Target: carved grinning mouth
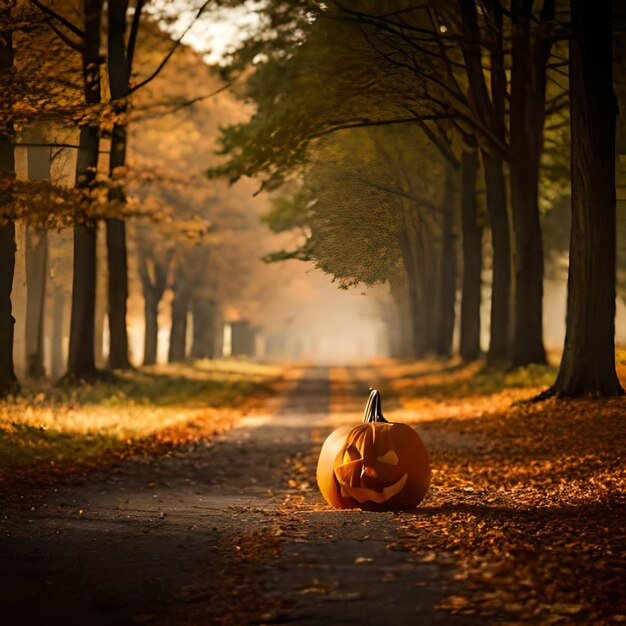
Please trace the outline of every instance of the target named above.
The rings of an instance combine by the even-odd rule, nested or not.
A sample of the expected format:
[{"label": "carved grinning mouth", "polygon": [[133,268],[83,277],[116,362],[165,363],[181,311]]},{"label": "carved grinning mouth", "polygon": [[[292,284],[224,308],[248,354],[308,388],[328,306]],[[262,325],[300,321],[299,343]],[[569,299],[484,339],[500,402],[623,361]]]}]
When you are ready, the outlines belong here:
[{"label": "carved grinning mouth", "polygon": [[346,485],[341,485],[341,495],[344,497],[352,497],[360,503],[364,503],[368,501],[380,504],[390,499],[402,491],[409,476],[405,473],[398,481],[380,491],[362,487],[353,487]]}]

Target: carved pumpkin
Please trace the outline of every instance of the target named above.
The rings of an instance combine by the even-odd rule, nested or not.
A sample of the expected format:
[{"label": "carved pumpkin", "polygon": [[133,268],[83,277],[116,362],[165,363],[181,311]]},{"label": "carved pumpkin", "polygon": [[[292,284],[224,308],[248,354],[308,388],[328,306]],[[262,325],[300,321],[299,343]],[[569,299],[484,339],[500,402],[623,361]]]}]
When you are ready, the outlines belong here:
[{"label": "carved pumpkin", "polygon": [[430,468],[427,453],[420,438],[413,428],[406,424],[389,422],[382,416],[380,392],[372,390],[364,412],[363,423],[355,427],[349,426],[337,429],[324,441],[317,467],[317,481],[322,495],[333,507],[342,509],[359,508],[370,510],[387,510],[413,508],[421,502],[427,492],[430,481]]}]

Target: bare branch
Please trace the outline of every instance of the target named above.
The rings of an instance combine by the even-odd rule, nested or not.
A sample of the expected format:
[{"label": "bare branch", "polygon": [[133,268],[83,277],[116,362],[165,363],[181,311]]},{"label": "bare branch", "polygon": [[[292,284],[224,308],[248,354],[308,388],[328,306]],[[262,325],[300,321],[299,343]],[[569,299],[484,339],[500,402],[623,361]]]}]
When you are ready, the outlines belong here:
[{"label": "bare branch", "polygon": [[32,5],[33,4],[43,12],[50,16],[51,18],[56,20],[62,25],[76,35],[82,39],[86,39],[86,34],[79,28],[67,19],[42,3],[38,0],[31,0]]},{"label": "bare branch", "polygon": [[171,106],[174,108],[134,118],[137,121],[144,121],[158,118],[177,113],[179,111],[196,103],[215,96],[231,87],[233,83],[231,82],[210,93],[183,102],[161,103],[155,106]]},{"label": "bare branch", "polygon": [[45,21],[48,25],[63,42],[68,46],[74,50],[82,54],[84,47],[83,43],[78,43],[73,40],[62,31],[53,23],[51,17]]},{"label": "bare branch", "polygon": [[[323,131],[308,135],[309,138],[318,138],[342,130],[367,127],[385,126],[412,123],[417,121],[414,116],[409,118],[402,118],[386,120],[372,120],[364,119],[357,121],[343,123],[339,122],[329,122],[329,124],[337,124]],[[434,114],[436,115],[423,116],[419,119],[425,120],[444,119],[448,119],[448,115]]]},{"label": "bare branch", "polygon": [[155,78],[156,78],[166,65],[171,57],[181,44],[183,39],[197,20],[202,14],[212,0],[206,0],[199,9],[191,22],[180,36],[155,70],[145,79],[141,81],[130,89],[129,93],[133,93],[150,82]]},{"label": "bare branch", "polygon": [[422,130],[433,144],[439,151],[446,161],[456,169],[460,169],[461,165],[459,161],[454,154],[450,146],[442,137],[438,137],[430,128],[427,123],[416,115],[416,120]]}]

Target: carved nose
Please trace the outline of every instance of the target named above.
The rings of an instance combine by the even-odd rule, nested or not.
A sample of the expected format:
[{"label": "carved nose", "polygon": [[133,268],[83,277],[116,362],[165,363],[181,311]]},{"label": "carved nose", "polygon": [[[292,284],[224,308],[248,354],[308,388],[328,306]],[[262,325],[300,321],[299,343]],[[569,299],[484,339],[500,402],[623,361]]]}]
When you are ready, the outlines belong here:
[{"label": "carved nose", "polygon": [[365,476],[372,478],[378,478],[378,474],[376,470],[372,467],[371,466],[363,465],[361,473],[361,479]]}]

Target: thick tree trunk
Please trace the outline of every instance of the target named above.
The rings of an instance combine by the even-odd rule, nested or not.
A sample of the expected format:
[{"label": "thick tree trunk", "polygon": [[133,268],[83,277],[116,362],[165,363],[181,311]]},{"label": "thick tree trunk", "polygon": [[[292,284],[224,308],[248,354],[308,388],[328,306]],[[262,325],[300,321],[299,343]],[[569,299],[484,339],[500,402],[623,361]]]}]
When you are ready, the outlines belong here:
[{"label": "thick tree trunk", "polygon": [[147,294],[144,290],[144,304],[145,324],[144,347],[144,352],[143,365],[154,365],[157,361],[158,339],[158,308],[159,300],[152,294]]},{"label": "thick tree trunk", "polygon": [[131,367],[128,356],[128,338],[126,320],[128,291],[127,268],[127,254],[125,224],[122,220],[110,218],[106,220],[107,244],[108,284],[108,315],[110,343],[109,348],[109,367],[113,369],[127,369]]},{"label": "thick tree trunk", "polygon": [[487,208],[490,221],[493,253],[492,258],[492,290],[490,320],[490,338],[488,356],[489,362],[502,362],[508,358],[508,351],[510,327],[511,283],[511,248],[508,211],[507,206],[506,187],[502,160],[483,152],[483,161],[487,200]]},{"label": "thick tree trunk", "polygon": [[[11,295],[15,262],[16,247],[15,242],[15,226],[12,220],[4,215],[0,214],[0,398],[17,391],[18,387],[17,379],[15,375],[13,360],[13,337],[15,320],[12,315]],[[0,137],[0,160],[2,160],[1,154],[5,149],[4,141]],[[0,171],[0,175],[4,175],[5,171]],[[0,196],[0,212],[2,199]]]},{"label": "thick tree trunk", "polygon": [[572,208],[568,287],[568,310],[565,346],[558,377],[553,389],[559,396],[572,397],[590,394],[604,396],[623,394],[622,388],[616,374],[614,349],[616,221],[615,170],[615,122],[617,110],[613,89],[612,4],[610,0],[571,0],[572,30],[570,44],[570,73]]},{"label": "thick tree trunk", "polygon": [[62,288],[58,287],[54,290],[53,307],[53,324],[52,335],[51,358],[51,376],[54,381],[61,376],[65,366],[63,350],[64,324],[64,319],[66,299],[66,294]]},{"label": "thick tree trunk", "polygon": [[[543,250],[538,195],[540,160],[543,144],[543,129],[545,117],[546,70],[551,47],[551,33],[545,28],[533,27],[534,20],[530,6],[521,0],[514,0],[512,4],[513,20],[510,133],[513,156],[510,166],[511,204],[515,242],[515,289],[513,305],[513,329],[511,349],[511,359],[514,366],[521,366],[533,363],[545,363],[546,359],[543,338]],[[551,20],[554,16],[554,1],[546,0],[541,16],[542,20]]]},{"label": "thick tree trunk", "polygon": [[471,361],[477,359],[480,354],[480,321],[482,258],[482,226],[478,223],[477,206],[476,181],[478,166],[478,156],[475,150],[463,151],[462,160],[462,197],[461,201],[463,258],[463,278],[461,304],[460,353],[463,361]]},{"label": "thick tree trunk", "polygon": [[[74,227],[74,249],[71,316],[67,373],[69,377],[90,378],[96,375],[94,346],[95,328],[96,264],[97,227],[92,219],[85,217],[82,222],[76,223]],[[77,172],[77,186],[86,187],[92,179],[97,165],[99,140],[97,127],[88,126],[81,128]]]},{"label": "thick tree trunk", "polygon": [[210,298],[198,296],[192,299],[191,309],[193,316],[193,336],[191,350],[191,357],[195,359],[208,358],[213,358],[214,354],[214,316],[215,304]]},{"label": "thick tree trunk", "polygon": [[[97,375],[94,352],[96,277],[96,250],[97,232],[96,223],[80,209],[76,216],[77,222],[74,227],[74,245],[72,299],[68,363],[67,375],[71,378],[91,378]],[[89,105],[96,105],[100,103],[100,40],[102,9],[103,0],[83,0],[83,8],[85,20],[82,65],[85,101]],[[91,120],[81,127],[76,172],[76,188],[85,190],[86,204],[94,182],[98,163],[99,145],[99,126]]]},{"label": "thick tree trunk", "polygon": [[454,231],[455,213],[454,209],[457,198],[457,180],[458,176],[456,170],[448,165],[446,179],[446,185],[443,204],[442,234],[439,269],[440,273],[439,304],[436,352],[439,356],[450,357],[452,353],[452,344],[455,321],[455,311],[457,279],[457,261],[456,236]]},{"label": "thick tree trunk", "polygon": [[27,373],[32,379],[39,379],[45,376],[44,357],[44,312],[47,268],[48,246],[46,229],[31,226],[27,226],[25,255],[26,265],[27,291],[25,337]]},{"label": "thick tree trunk", "polygon": [[174,287],[174,297],[172,303],[170,340],[168,356],[169,363],[183,361],[186,357],[187,317],[188,317],[190,298],[190,290],[183,276],[179,274]]},{"label": "thick tree trunk", "polygon": [[[138,26],[144,2],[140,0],[135,3],[132,29],[126,41],[126,29],[128,0],[109,0],[108,61],[111,97],[114,103],[115,111],[121,121],[115,124],[112,131],[109,175],[113,180],[118,169],[126,166],[127,129],[125,117],[127,110],[127,99],[130,92],[130,79]],[[129,369],[130,365],[128,354],[127,311],[128,289],[127,250],[125,223],[122,218],[110,218],[106,220],[109,282],[108,295],[108,312],[110,339],[109,366],[116,369]],[[118,205],[116,209],[121,210],[126,201],[126,196],[122,185],[111,186],[109,200]]]},{"label": "thick tree trunk", "polygon": [[515,271],[515,286],[513,304],[513,322],[511,352],[511,361],[514,366],[523,366],[532,363],[546,363],[546,357],[543,340],[543,247],[538,202],[538,188],[539,174],[538,163],[522,163],[516,160],[511,163],[511,201],[515,239],[514,267]]},{"label": "thick tree trunk", "polygon": [[[14,369],[13,354],[14,319],[12,313],[11,295],[14,275],[16,250],[15,227],[12,214],[4,209],[11,200],[9,186],[15,175],[14,146],[14,132],[11,115],[11,102],[4,101],[0,108],[0,398],[15,392],[19,389]],[[13,64],[13,51],[12,32],[8,30],[0,30],[0,89],[9,88],[12,80]],[[0,21],[8,22],[11,10],[8,4],[0,8]]]}]

